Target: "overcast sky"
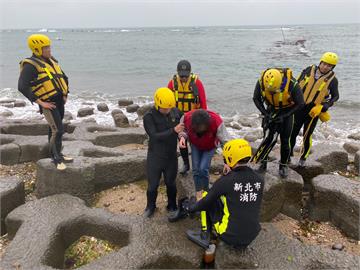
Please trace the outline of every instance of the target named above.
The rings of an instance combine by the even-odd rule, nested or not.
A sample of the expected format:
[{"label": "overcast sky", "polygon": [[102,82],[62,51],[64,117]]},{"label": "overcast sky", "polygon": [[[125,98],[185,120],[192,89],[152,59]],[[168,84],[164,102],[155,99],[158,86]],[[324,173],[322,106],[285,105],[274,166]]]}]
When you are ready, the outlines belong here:
[{"label": "overcast sky", "polygon": [[97,0],[0,0],[0,28],[4,29],[25,28],[90,28],[125,27],[179,26],[253,25],[271,25],[308,24],[353,23],[360,23],[360,0],[267,0],[234,0],[230,1],[198,0],[146,0]]}]

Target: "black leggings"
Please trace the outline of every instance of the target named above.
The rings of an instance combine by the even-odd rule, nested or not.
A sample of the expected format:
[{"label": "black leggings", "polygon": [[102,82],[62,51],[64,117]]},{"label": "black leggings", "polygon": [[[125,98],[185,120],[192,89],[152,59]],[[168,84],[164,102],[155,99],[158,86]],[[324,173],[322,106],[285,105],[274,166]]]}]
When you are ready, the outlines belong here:
[{"label": "black leggings", "polygon": [[49,146],[50,155],[56,164],[57,163],[61,162],[62,141],[62,137],[64,133],[64,127],[62,122],[64,115],[64,108],[63,104],[57,104],[56,102],[56,108],[51,110],[42,108],[42,111],[49,125],[49,130],[48,134]]},{"label": "black leggings", "polygon": [[280,162],[282,165],[286,165],[290,156],[290,139],[292,132],[294,121],[294,115],[284,118],[282,124],[271,123],[266,131],[265,138],[261,144],[258,149],[262,149],[262,151],[259,151],[259,157],[256,159],[259,161],[267,161],[269,154],[277,141],[278,134],[280,134],[281,148],[280,153],[281,151],[281,157]]},{"label": "black leggings", "polygon": [[158,188],[160,181],[161,176],[164,175],[164,181],[167,189],[168,204],[167,208],[170,210],[174,210],[177,208],[176,197],[177,192],[176,183],[177,172],[178,166],[178,162],[176,157],[169,159],[160,158],[155,155],[151,153],[148,153],[147,158],[147,177],[148,181],[147,196],[147,208],[152,208],[153,210],[156,206],[156,200],[158,192]]},{"label": "black leggings", "polygon": [[183,160],[185,166],[190,166],[189,163],[189,159],[188,144],[186,139],[186,147],[184,148],[180,148],[180,153]]},{"label": "black leggings", "polygon": [[296,139],[302,127],[303,127],[303,148],[301,154],[301,159],[306,159],[310,153],[310,151],[312,144],[312,135],[316,127],[318,121],[318,117],[314,118],[312,118],[308,115],[309,111],[306,107],[303,109],[298,111],[295,115],[294,127],[290,142],[291,144],[291,153],[293,156],[293,150],[296,144]]}]

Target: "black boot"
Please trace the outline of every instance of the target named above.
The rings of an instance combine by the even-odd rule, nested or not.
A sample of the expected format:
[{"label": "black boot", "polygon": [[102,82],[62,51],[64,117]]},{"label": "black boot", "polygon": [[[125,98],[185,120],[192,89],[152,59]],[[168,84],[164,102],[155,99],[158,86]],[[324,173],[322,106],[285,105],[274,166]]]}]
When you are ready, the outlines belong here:
[{"label": "black boot", "polygon": [[157,191],[153,192],[149,191],[147,191],[147,205],[144,212],[144,217],[149,218],[154,214],[156,207],[156,205]]},{"label": "black boot", "polygon": [[182,157],[183,161],[183,165],[181,169],[180,168],[179,173],[183,175],[187,173],[190,170],[189,155],[187,147],[183,149],[180,149],[180,153]]},{"label": "black boot", "polygon": [[288,166],[283,164],[280,164],[279,167],[279,174],[282,178],[286,178],[288,175]]},{"label": "black boot", "polygon": [[262,173],[266,171],[267,169],[267,160],[262,160],[260,165],[258,169],[259,172]]}]

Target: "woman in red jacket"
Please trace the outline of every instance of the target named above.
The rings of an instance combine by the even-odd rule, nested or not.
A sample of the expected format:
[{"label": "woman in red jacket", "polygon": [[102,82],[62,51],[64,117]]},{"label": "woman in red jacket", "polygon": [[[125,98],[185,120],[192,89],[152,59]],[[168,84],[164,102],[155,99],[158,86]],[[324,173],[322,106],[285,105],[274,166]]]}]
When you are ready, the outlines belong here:
[{"label": "woman in red jacket", "polygon": [[[197,201],[201,199],[203,191],[207,191],[209,188],[209,169],[211,164],[211,160],[217,147],[221,145],[222,147],[230,138],[230,137],[220,116],[216,113],[208,110],[199,109],[197,110],[192,110],[184,115],[181,120],[184,124],[184,131],[179,134],[180,142],[179,144],[180,148],[185,148],[187,139],[191,144],[192,170],[195,185]],[[226,164],[223,171],[227,172],[231,170]]]}]

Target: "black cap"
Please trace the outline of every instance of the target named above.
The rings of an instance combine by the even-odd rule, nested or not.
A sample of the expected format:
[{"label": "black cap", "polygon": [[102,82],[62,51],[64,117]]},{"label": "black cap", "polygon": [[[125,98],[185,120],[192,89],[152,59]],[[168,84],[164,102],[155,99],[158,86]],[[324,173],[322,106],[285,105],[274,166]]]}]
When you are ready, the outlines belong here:
[{"label": "black cap", "polygon": [[178,74],[180,77],[185,76],[189,76],[191,72],[191,65],[189,61],[185,60],[181,60],[178,64],[177,66],[177,70]]}]

